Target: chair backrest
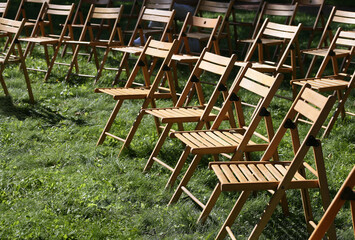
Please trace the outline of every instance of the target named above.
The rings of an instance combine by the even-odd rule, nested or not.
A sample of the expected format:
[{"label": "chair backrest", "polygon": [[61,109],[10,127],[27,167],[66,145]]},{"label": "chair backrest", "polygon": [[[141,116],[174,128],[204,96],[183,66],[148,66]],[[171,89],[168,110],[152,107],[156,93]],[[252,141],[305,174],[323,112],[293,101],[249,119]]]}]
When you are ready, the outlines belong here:
[{"label": "chair backrest", "polygon": [[[45,3],[50,3],[51,0],[21,0],[18,10],[15,17],[15,20],[27,19],[27,21],[34,22],[37,17],[36,13],[39,13],[40,11],[41,6]],[[34,5],[38,5],[37,10],[32,6]],[[29,9],[27,9],[27,5],[31,5]],[[35,18],[33,19],[29,19],[29,17]],[[30,11],[30,16],[28,16],[28,14]]]},{"label": "chair backrest", "polygon": [[145,6],[147,8],[153,9],[166,10],[170,10],[170,12],[173,8],[174,0],[144,0],[143,5],[141,6]]},{"label": "chair backrest", "polygon": [[[93,5],[91,5],[80,36],[79,41],[84,41],[88,39],[91,41],[96,41],[107,42],[107,46],[112,46],[112,44],[115,39],[116,33],[118,37],[117,44],[119,45],[123,45],[123,39],[122,35],[121,28],[118,26],[122,15],[123,10],[123,6],[118,7],[114,8],[104,7],[96,7]],[[106,40],[101,38],[103,29],[101,28],[92,28],[93,23],[103,24],[103,20],[110,20],[114,22],[109,30],[108,28],[108,39]],[[89,37],[86,37],[88,31],[89,33]],[[96,34],[95,35],[94,30],[97,30]],[[100,36],[99,40],[96,36]]]},{"label": "chair backrest", "polygon": [[[270,118],[270,114],[267,109],[269,105],[280,85],[283,79],[283,74],[278,74],[274,77],[257,71],[249,67],[251,65],[247,64],[247,66],[241,69],[229,90],[228,95],[225,100],[222,107],[213,123],[212,124],[211,129],[219,129],[223,120],[227,114],[230,116],[233,105],[235,108],[235,113],[238,123],[239,128],[245,129],[242,140],[238,145],[238,149],[245,149],[245,148],[254,134],[255,135],[263,139],[267,142],[272,138],[273,130],[272,124],[266,124],[266,132],[271,136],[264,136],[256,131],[262,118]],[[255,108],[250,118],[249,124],[246,123],[245,104],[242,108],[242,96],[248,96],[248,99],[254,99]],[[240,151],[236,151],[232,158],[233,159],[240,159],[244,150]],[[248,102],[248,105],[253,106],[252,102]],[[271,123],[271,119],[270,121],[264,121]]]},{"label": "chair backrest", "polygon": [[[125,89],[131,87],[135,80],[140,68],[142,69],[144,79],[144,83],[145,87],[149,87],[152,91],[149,96],[150,97],[154,98],[153,94],[158,87],[164,75],[170,70],[171,58],[173,54],[176,50],[178,44],[177,40],[170,42],[158,41],[151,38],[153,37],[149,37],[127,81],[125,85]],[[154,72],[153,69],[149,69],[150,64],[147,63],[148,60],[147,57],[154,59],[160,58],[162,60],[160,64],[155,64],[154,67],[155,69],[160,68],[156,74],[156,75],[148,73],[148,71]],[[168,79],[170,87],[174,88],[173,87],[172,81],[171,77],[167,74],[166,76]],[[153,82],[150,78],[154,78]]]},{"label": "chair backrest", "polygon": [[2,18],[6,17],[9,6],[9,1],[5,1],[7,2],[1,2],[0,5],[0,17],[4,17]]},{"label": "chair backrest", "polygon": [[351,11],[337,10],[336,7],[333,7],[329,16],[323,32],[319,43],[317,47],[321,49],[322,45],[326,45],[327,36],[329,35],[330,41],[331,41],[333,37],[333,33],[331,31],[333,27],[332,25],[337,24],[336,28],[340,26],[338,25],[344,25],[342,26],[350,29],[348,30],[351,30],[355,28],[355,12]]},{"label": "chair backrest", "polygon": [[[206,103],[206,97],[209,96],[206,92],[202,87],[202,79],[205,77],[200,75],[207,72],[209,77],[209,85],[213,84],[216,86],[213,91],[212,95],[210,95],[208,104],[209,108],[206,110],[210,113],[221,92],[225,95],[227,90],[226,86],[226,82],[236,59],[236,55],[232,55],[231,57],[226,57],[211,53],[207,51],[205,47],[201,54],[199,59],[196,64],[188,79],[177,103],[175,107],[181,107],[189,101],[191,88],[195,88],[198,100],[200,106],[204,106]],[[217,76],[212,79],[211,75]]]},{"label": "chair backrest", "polygon": [[323,9],[325,5],[325,0],[293,0],[292,4],[298,3],[299,11],[301,7],[305,8],[309,13],[310,9],[310,8],[315,10],[318,9],[317,11],[316,18],[312,27],[314,29],[316,28],[320,20],[324,28],[324,16]]},{"label": "chair backrest", "polygon": [[246,12],[251,12],[255,13],[255,14],[252,21],[251,20],[250,24],[255,25],[258,18],[258,16],[262,8],[264,1],[265,0],[235,0],[235,4],[233,5],[232,12],[233,20],[234,22],[238,22],[237,19],[237,12],[240,11],[244,11],[242,12],[248,11]]},{"label": "chair backrest", "polygon": [[[152,34],[156,31],[157,35],[160,35],[160,38],[156,38],[161,41],[165,41],[169,34],[171,40],[172,38],[170,34],[169,30],[173,22],[175,14],[175,10],[169,11],[170,10],[165,10],[149,9],[143,6],[138,18],[136,25],[129,41],[128,46],[132,46],[134,44],[134,40],[138,37],[140,37],[141,45],[145,45],[144,30],[148,30],[150,29],[154,32],[150,33]],[[152,22],[159,23],[163,25],[162,29],[158,29],[150,28],[149,26]]]},{"label": "chair backrest", "polygon": [[[289,171],[289,177],[292,177],[302,164],[306,154],[311,146],[315,147],[320,146],[320,141],[316,139],[317,135],[336,100],[334,96],[330,96],[326,97],[312,90],[307,83],[300,91],[298,95],[295,99],[292,105],[281,124],[270,144],[261,159],[261,161],[267,161],[272,158],[287,130],[289,129],[291,133],[293,147],[293,151],[295,155],[292,161],[292,166],[293,170]],[[311,125],[301,144],[300,142],[298,128],[296,123],[299,118],[305,118]],[[322,158],[314,158],[317,159],[324,159]]]},{"label": "chair backrest", "polygon": [[60,38],[59,39],[60,43],[64,38],[68,30],[68,24],[69,22],[72,18],[74,10],[74,4],[69,5],[65,5],[53,4],[44,3],[42,7],[41,11],[36,21],[35,27],[34,28],[31,34],[31,38],[39,35],[44,36],[49,36],[53,35],[47,32],[45,28],[44,19],[48,18],[53,19],[51,20],[52,22],[55,17],[57,25],[59,26],[55,28],[57,31],[57,35],[54,35]]},{"label": "chair backrest", "polygon": [[[218,48],[218,43],[216,42],[214,37],[217,32],[218,29],[222,20],[222,19],[221,15],[216,18],[206,18],[202,17],[194,16],[189,13],[188,13],[183,24],[180,32],[178,37],[179,45],[182,47],[179,49],[179,53],[183,51],[188,54],[191,54],[191,52],[188,39],[189,39],[189,34],[193,33],[193,32],[202,30],[210,32],[210,36],[208,40],[206,45],[207,51],[214,45],[214,48]],[[219,48],[218,50],[214,49],[216,51],[214,52],[219,52]],[[200,55],[200,53],[197,54]]]},{"label": "chair backrest", "polygon": [[[351,60],[355,53],[355,32],[353,31],[344,31],[340,28],[339,27],[333,38],[332,42],[331,42],[326,54],[315,77],[321,77],[326,68],[329,61],[334,55],[335,57],[334,50],[335,48],[339,49],[340,48],[346,49],[350,49],[350,54],[346,57],[345,58],[345,63],[341,72],[346,72],[348,68],[351,63]],[[333,64],[335,64],[335,65],[332,70],[336,71],[332,74],[337,75],[340,73],[338,71],[336,59],[332,59]]]},{"label": "chair backrest", "polygon": [[[259,54],[262,50],[262,38],[285,39],[287,44],[283,51],[282,56],[278,60],[276,64],[276,73],[281,68],[287,59],[294,44],[297,39],[302,26],[301,22],[298,26],[293,26],[271,22],[266,19],[263,24],[255,38],[250,50],[245,57],[245,61],[250,61],[258,45],[259,50]],[[262,56],[259,55],[259,62],[263,62]]]},{"label": "chair backrest", "polygon": [[196,8],[194,15],[202,17],[204,12],[215,13],[213,14],[223,15],[223,17],[219,30],[217,34],[219,36],[224,31],[228,24],[228,20],[232,10],[234,4],[234,0],[230,0],[229,2],[221,2],[204,0],[200,0]]},{"label": "chair backrest", "polygon": [[80,0],[77,6],[73,19],[72,24],[84,24],[85,19],[88,13],[88,10],[84,11],[84,8],[88,8],[93,4],[94,6],[107,7],[108,7],[112,4],[112,0]]},{"label": "chair backrest", "polygon": [[22,19],[22,21],[13,20],[4,18],[0,18],[0,31],[2,32],[6,32],[12,35],[11,42],[11,44],[7,47],[6,52],[4,58],[4,63],[5,65],[8,61],[11,55],[15,52],[15,48],[17,48],[19,56],[21,57],[22,55],[21,47],[19,39],[20,35],[25,23],[25,19]]},{"label": "chair backrest", "polygon": [[285,19],[284,22],[279,22],[287,25],[291,25],[294,21],[297,11],[298,7],[298,3],[294,4],[280,4],[264,2],[264,4],[260,12],[252,38],[255,38],[259,30],[262,23],[266,18],[270,18],[271,16],[272,20],[272,21],[276,21],[272,18],[279,18]]}]

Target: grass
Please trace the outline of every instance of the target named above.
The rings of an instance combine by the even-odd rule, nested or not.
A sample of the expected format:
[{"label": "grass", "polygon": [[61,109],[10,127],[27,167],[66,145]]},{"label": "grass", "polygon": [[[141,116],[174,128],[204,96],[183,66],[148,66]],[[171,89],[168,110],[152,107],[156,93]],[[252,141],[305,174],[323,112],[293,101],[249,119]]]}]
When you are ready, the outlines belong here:
[{"label": "grass", "polygon": [[[145,118],[132,143],[131,149],[118,159],[117,156],[121,144],[109,138],[102,146],[94,147],[99,135],[115,103],[109,96],[93,93],[92,79],[74,78],[69,82],[62,82],[66,72],[66,67],[55,68],[48,82],[44,84],[42,73],[30,73],[33,89],[37,103],[33,105],[29,104],[22,74],[15,65],[5,70],[5,79],[12,97],[0,97],[0,239],[213,239],[224,221],[238,196],[234,193],[222,194],[206,224],[202,225],[195,223],[200,212],[199,208],[184,196],[176,205],[166,206],[173,192],[163,189],[170,173],[155,165],[150,172],[143,174],[142,170],[157,138],[152,119]],[[355,162],[355,119],[347,116],[344,121],[338,120],[329,137],[323,141],[323,149],[332,199]],[[260,239],[305,239],[307,235],[299,191],[289,191],[288,196],[291,215],[285,218],[280,208],[277,209]],[[239,239],[246,239],[269,199],[269,194],[259,193],[257,197],[252,197],[232,228]],[[216,182],[216,178],[206,166],[208,158],[204,158],[194,177],[189,185],[203,201],[207,200]],[[125,102],[121,114],[114,125],[116,134],[123,135],[128,131],[139,109],[141,102]],[[348,203],[339,213],[335,222],[339,239],[352,239],[353,232]],[[276,129],[290,105],[286,100],[276,98],[272,101],[270,109]],[[183,148],[176,140],[169,140],[162,150],[162,155],[173,163]],[[322,215],[318,191],[311,191],[311,199],[317,221]],[[284,141],[279,149],[282,158],[290,157],[290,141]],[[28,65],[45,64],[39,51],[35,58],[26,60]],[[114,74],[105,72],[100,86],[108,86]],[[291,96],[290,88],[286,80],[278,93]],[[93,63],[87,64],[83,59],[80,63],[86,72],[94,71]],[[354,112],[354,93],[348,100],[346,107]],[[181,84],[189,74],[183,67],[181,73]],[[158,105],[170,106],[168,101],[162,101]]]}]

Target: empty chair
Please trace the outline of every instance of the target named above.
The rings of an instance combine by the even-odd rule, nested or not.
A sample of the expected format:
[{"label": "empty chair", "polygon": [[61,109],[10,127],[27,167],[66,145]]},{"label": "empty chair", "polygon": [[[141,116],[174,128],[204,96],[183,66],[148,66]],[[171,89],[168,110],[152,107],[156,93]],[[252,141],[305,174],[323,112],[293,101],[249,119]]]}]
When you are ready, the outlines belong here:
[{"label": "empty chair", "polygon": [[[296,57],[298,51],[299,53],[299,48],[297,47],[298,37],[302,24],[300,24],[297,26],[292,26],[270,22],[267,18],[263,24],[255,38],[252,45],[245,58],[244,61],[237,61],[236,64],[238,66],[244,66],[246,61],[251,61],[254,53],[258,52],[258,61],[252,62],[252,68],[262,72],[267,72],[275,74],[281,72],[285,73],[289,73],[292,75],[292,79],[296,79],[297,74]],[[270,42],[274,44],[282,44],[282,47],[278,48],[280,52],[279,57],[276,61],[272,61],[269,56],[269,59],[265,59],[264,49],[264,45],[268,45],[269,41],[269,38],[271,38]],[[285,64],[289,56],[290,58],[290,64]]]},{"label": "empty chair", "polygon": [[[265,152],[259,161],[241,161],[241,159],[234,159],[234,161],[224,162],[211,162],[209,165],[218,179],[218,183],[208,202],[207,208],[210,209],[222,191],[236,191],[241,192],[238,199],[219,232],[216,239],[224,239],[227,234],[233,239],[234,235],[231,229],[234,221],[239,214],[249,197],[253,191],[269,191],[272,195],[261,216],[249,236],[249,239],[258,239],[268,222],[281,199],[285,197],[286,190],[291,189],[300,189],[303,203],[306,224],[308,230],[313,229],[315,225],[312,213],[312,209],[308,189],[318,188],[323,209],[326,210],[330,203],[330,199],[321,142],[317,139],[317,135],[322,125],[334,103],[335,99],[333,96],[325,97],[317,93],[305,86],[300,92],[286,115],[279,128]],[[281,141],[286,135],[286,130],[290,130],[294,157],[288,160],[272,161],[271,159],[275,153]],[[298,118],[306,118],[313,123],[307,132],[303,133],[298,131],[298,125],[296,122]],[[305,161],[305,157],[311,147],[315,156],[312,165]],[[328,232],[329,238],[336,239],[334,224]]]},{"label": "empty chair", "polygon": [[310,48],[312,42],[314,38],[314,34],[317,32],[323,32],[325,27],[324,8],[325,4],[325,0],[293,0],[293,4],[298,3],[298,14],[300,13],[300,9],[304,9],[306,11],[302,11],[309,16],[312,11],[316,13],[316,15],[311,17],[315,17],[315,19],[313,25],[303,25],[302,30],[303,31],[307,31],[307,35],[308,41],[307,48]]},{"label": "empty chair", "polygon": [[[171,58],[177,47],[177,40],[175,40],[171,43],[153,40],[149,37],[147,42],[135,65],[135,66],[125,86],[120,88],[99,88],[95,89],[95,92],[111,95],[117,102],[105,126],[97,143],[98,146],[103,143],[107,136],[113,137],[117,140],[125,142],[123,138],[116,136],[109,132],[114,121],[122,105],[124,100],[137,100],[139,99],[144,100],[141,109],[146,108],[150,105],[156,107],[155,99],[172,99],[173,104],[176,104],[177,98],[171,74],[170,67]],[[141,86],[136,88],[132,87],[140,70],[142,70],[144,82]],[[163,61],[154,65],[154,69],[152,69],[150,63],[156,59],[157,57]],[[161,86],[161,83],[164,76],[168,79],[168,87]],[[155,77],[148,70],[158,69]],[[136,118],[135,122],[139,125],[141,118]],[[156,123],[157,131],[159,131],[159,123],[157,120]]]},{"label": "empty chair", "polygon": [[[23,71],[28,92],[30,102],[34,104],[34,99],[30,82],[28,75],[22,50],[20,42],[18,40],[20,36],[22,30],[25,24],[25,20],[20,21],[12,20],[4,18],[0,18],[0,32],[6,32],[4,33],[14,35],[10,38],[12,39],[8,47],[5,52],[1,52],[0,57],[0,66],[1,64],[0,73],[0,82],[4,91],[5,95],[9,95],[9,93],[5,81],[3,77],[3,72],[8,64],[18,63]],[[14,55],[15,52],[18,55]]]},{"label": "empty chair", "polygon": [[[297,92],[297,86],[302,86],[306,84],[310,84],[311,88],[320,92],[333,92],[333,95],[336,95],[338,99],[338,105],[330,120],[326,126],[322,137],[328,136],[340,113],[343,119],[344,119],[346,113],[344,108],[346,101],[355,85],[355,72],[351,74],[347,73],[350,64],[355,52],[355,32],[351,31],[343,31],[339,28],[334,37],[325,55],[321,65],[315,77],[313,78],[298,79],[291,81],[294,97]],[[332,62],[334,74],[326,77],[323,73],[330,61]],[[345,64],[340,70],[338,67],[337,60],[340,56],[345,59]],[[346,49],[336,48],[341,45],[347,47]],[[336,51],[337,49],[337,54],[332,54]]]},{"label": "empty chair", "polygon": [[[229,26],[230,24],[233,28],[235,44],[237,47],[238,40],[240,37],[238,34],[238,30],[246,34],[245,37],[249,38],[252,37],[258,18],[258,17],[263,5],[264,0],[236,0],[233,6],[231,16],[232,14],[232,21],[229,21]],[[247,12],[253,15],[250,20],[251,21],[246,21],[245,17],[242,20],[239,16],[239,13],[244,13]]]},{"label": "empty chair", "polygon": [[[75,46],[74,53],[67,73],[66,80],[70,80],[69,79],[72,73],[74,66],[76,71],[76,75],[80,76],[89,77],[95,77],[95,75],[87,75],[79,74],[79,69],[78,58],[79,52],[81,47],[91,48],[93,53],[95,63],[97,71],[96,78],[99,78],[102,72],[103,66],[107,59],[108,55],[113,47],[124,45],[122,33],[119,24],[123,10],[123,6],[116,8],[108,8],[96,7],[93,5],[91,5],[81,33],[78,41],[71,41],[73,40],[66,41],[65,39],[64,44],[69,45]],[[111,28],[102,29],[94,27],[95,23],[99,23],[105,21],[111,21]],[[97,48],[104,48],[103,60],[99,61],[97,52]],[[104,38],[106,31],[108,38]]]},{"label": "empty chair", "polygon": [[[111,50],[120,52],[123,54],[118,68],[109,68],[105,67],[102,69],[113,70],[117,71],[115,79],[113,82],[115,85],[120,78],[121,72],[125,69],[128,77],[129,75],[129,69],[128,62],[130,54],[136,55],[140,54],[146,41],[145,39],[150,36],[157,40],[164,41],[168,40],[172,42],[172,35],[170,29],[171,28],[175,13],[175,11],[162,10],[150,9],[143,7],[141,11],[134,30],[132,34],[128,45],[112,48]],[[148,26],[153,22],[162,24],[164,27],[163,29],[159,28],[151,27]],[[99,78],[96,78],[94,83],[98,82]],[[138,42],[138,46],[135,45],[135,41]],[[103,66],[106,64],[103,62]]]},{"label": "empty chair", "polygon": [[[298,4],[280,4],[264,2],[253,31],[252,37],[249,39],[238,39],[236,43],[242,43],[247,45],[249,50],[250,45],[254,40],[259,32],[262,25],[266,18],[269,18],[272,22],[281,23],[287,25],[293,25],[296,14],[298,8]],[[277,40],[273,42],[270,38],[267,42],[264,42],[264,44],[269,45],[278,45],[282,44]],[[279,18],[283,18],[283,22],[279,22]],[[273,59],[277,56],[274,54]],[[243,52],[244,54],[244,49]]]},{"label": "empty chair", "polygon": [[[305,78],[310,77],[314,66],[318,57],[324,57],[326,54],[333,37],[333,30],[337,29],[339,24],[343,24],[344,29],[350,28],[347,30],[352,30],[355,26],[355,12],[339,10],[336,9],[336,7],[333,7],[323,31],[322,35],[318,44],[316,48],[307,49],[302,51],[302,53],[308,55],[312,56],[312,59],[307,71]],[[340,55],[344,54],[344,49],[339,50],[334,48],[334,54],[336,55],[340,54]],[[347,49],[348,53],[350,53],[352,49]],[[326,43],[329,39],[329,44]]]},{"label": "empty chair", "polygon": [[[229,22],[228,20],[230,16],[234,2],[234,0],[227,2],[210,1],[204,0],[200,0],[196,8],[194,15],[199,16],[204,16],[205,13],[222,15],[222,21],[218,30],[215,36],[215,41],[219,42],[222,39],[226,39],[228,44],[228,51],[230,55],[232,52],[231,35],[230,33]],[[199,34],[195,34],[191,37],[196,39],[200,41],[200,42],[209,40],[209,33],[205,33],[201,30]],[[221,52],[216,52],[219,54]]]},{"label": "empty chair", "polygon": [[[40,69],[35,66],[27,68],[30,70],[44,72],[45,76],[44,81],[48,80],[54,65],[60,49],[68,31],[68,23],[72,16],[74,9],[74,4],[70,5],[66,5],[50,4],[45,3],[42,7],[41,11],[32,32],[30,37],[21,38],[20,41],[26,42],[27,44],[24,56],[27,57],[30,53],[32,48],[35,44],[39,44],[44,47],[45,57],[46,62],[48,69]],[[46,17],[58,19],[58,34],[53,34],[45,28],[43,21]],[[49,56],[48,45],[53,46],[54,51],[52,57]]]},{"label": "empty chair", "polygon": [[6,17],[9,6],[9,2],[8,0],[5,2],[0,2],[0,16],[4,18]]}]

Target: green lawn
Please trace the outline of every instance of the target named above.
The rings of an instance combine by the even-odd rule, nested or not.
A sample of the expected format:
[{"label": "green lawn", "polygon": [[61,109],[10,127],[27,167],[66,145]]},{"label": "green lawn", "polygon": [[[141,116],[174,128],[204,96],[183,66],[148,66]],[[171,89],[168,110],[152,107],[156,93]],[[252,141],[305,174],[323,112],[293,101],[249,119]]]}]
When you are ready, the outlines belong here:
[{"label": "green lawn", "polygon": [[[154,128],[154,121],[150,118],[145,118],[132,143],[131,148],[122,157],[116,158],[122,144],[109,138],[103,145],[96,147],[96,142],[107,119],[115,103],[110,96],[94,93],[93,79],[81,78],[72,78],[70,82],[62,82],[67,70],[65,67],[55,67],[47,84],[42,81],[44,75],[40,73],[30,73],[36,104],[29,104],[22,73],[17,66],[11,66],[6,68],[4,75],[11,97],[5,97],[1,91],[0,101],[0,239],[213,239],[222,225],[239,194],[222,194],[205,225],[195,224],[201,210],[187,198],[183,197],[178,203],[172,206],[167,206],[173,191],[163,189],[170,173],[155,164],[149,173],[141,173],[157,139],[157,134]],[[342,121],[338,120],[329,138],[324,139],[322,143],[330,191],[332,199],[355,163],[355,118],[348,116]],[[290,191],[287,195],[291,214],[286,218],[279,207],[263,233],[261,239],[307,239],[307,234],[299,191]],[[239,239],[245,239],[248,235],[265,207],[270,195],[265,193],[258,193],[256,197],[251,197],[232,229]],[[205,157],[189,185],[203,201],[207,200],[217,181],[212,172],[207,167],[207,163],[210,158]],[[116,134],[125,136],[139,110],[141,102],[125,102],[114,127]],[[339,239],[352,239],[353,233],[349,203],[338,214],[335,222]],[[269,106],[276,129],[292,102],[276,97]],[[161,156],[172,163],[176,161],[183,148],[178,141],[170,139],[164,146]],[[313,189],[310,193],[316,221],[323,215],[318,191]],[[279,151],[281,158],[286,159],[292,151],[289,139],[281,144]],[[40,51],[36,50],[33,58],[27,58],[27,65],[45,65]],[[288,81],[290,77],[286,76],[285,81],[277,94],[291,96],[291,91]],[[80,63],[86,74],[96,72],[93,63],[86,63],[84,57]],[[115,74],[106,71],[99,86],[108,86]],[[349,111],[355,112],[355,96],[353,91],[346,105]],[[180,85],[184,84],[189,74],[185,66],[180,69]],[[170,101],[160,101],[158,106],[170,106]],[[309,154],[307,161],[312,160]]]}]

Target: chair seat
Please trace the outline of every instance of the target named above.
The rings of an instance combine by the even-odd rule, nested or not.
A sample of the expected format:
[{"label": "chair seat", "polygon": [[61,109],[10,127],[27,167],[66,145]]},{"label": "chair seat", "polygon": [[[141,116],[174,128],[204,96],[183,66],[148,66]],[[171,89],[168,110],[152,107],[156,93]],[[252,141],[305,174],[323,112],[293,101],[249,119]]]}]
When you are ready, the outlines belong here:
[{"label": "chair seat", "polygon": [[54,44],[59,42],[59,39],[54,38],[50,37],[44,37],[38,36],[40,37],[32,37],[20,38],[19,40],[21,41],[37,43],[42,44]]},{"label": "chair seat", "polygon": [[[262,44],[265,45],[279,45],[284,43],[286,41],[278,39],[273,39],[261,38]],[[241,39],[243,40],[238,40],[238,42],[247,43],[253,43],[254,41],[254,39]]]},{"label": "chair seat", "polygon": [[311,79],[297,80],[292,81],[292,84],[302,86],[306,84],[310,84],[312,89],[315,89],[321,92],[324,91],[331,91],[345,89],[348,87],[349,83],[349,82],[343,80],[331,78],[309,78]]},{"label": "chair seat", "polygon": [[173,60],[186,63],[193,63],[197,62],[197,61],[199,58],[199,56],[197,56],[186,54],[175,54],[172,56],[172,60]]},{"label": "chair seat", "polygon": [[[291,162],[285,161],[280,162],[276,161],[269,162],[269,161],[238,161],[233,162],[212,162],[209,164],[210,168],[214,171],[221,184],[222,191],[249,190],[264,190],[269,189],[276,190],[280,182],[284,177],[290,166]],[[319,188],[318,179],[307,179],[297,172],[296,172],[292,179],[288,188],[294,189],[303,188]],[[308,164],[304,163],[304,167],[311,169],[311,168]]]},{"label": "chair seat", "polygon": [[186,34],[188,38],[192,38],[197,39],[203,41],[203,40],[207,40],[209,39],[211,34],[209,33],[198,32],[194,32],[192,33],[188,33]]},{"label": "chair seat", "polygon": [[[327,55],[328,49],[310,49],[306,50],[303,50],[302,53],[312,55],[320,56],[325,57]],[[352,50],[342,49],[334,49],[334,52],[337,57],[345,57],[352,52],[350,51]]]},{"label": "chair seat", "polygon": [[111,50],[121,51],[119,52],[124,52],[132,54],[137,55],[137,56],[142,52],[143,48],[142,46],[126,46],[124,47],[120,47],[114,48]]},{"label": "chair seat", "polygon": [[[274,62],[268,61],[263,62],[265,63],[253,62],[251,68],[263,72],[274,72],[276,71],[276,67]],[[292,67],[288,65],[285,64],[281,67],[280,71],[283,72],[292,72]],[[236,66],[241,67],[245,67],[247,63],[242,61],[236,61],[235,64]]]},{"label": "chair seat", "polygon": [[[176,132],[171,134],[173,137],[177,137],[179,139],[188,146],[191,147],[191,154],[210,154],[229,153],[233,153],[240,143],[243,138],[244,129],[230,129],[228,130],[212,130],[190,131]],[[263,143],[259,144],[249,140],[248,144],[244,150],[244,151],[248,152],[259,151],[263,151],[267,149],[268,143]]]},{"label": "chair seat", "polygon": [[[150,89],[140,87],[142,88],[96,88],[95,91],[97,93],[105,93],[111,95],[115,100],[130,99],[145,99],[149,93]],[[154,94],[154,98],[170,98],[172,94],[168,93],[161,93],[157,92]]]},{"label": "chair seat", "polygon": [[[195,122],[199,121],[204,111],[204,107],[182,107],[176,108],[178,107],[174,108],[165,108],[147,109],[146,108],[145,113],[161,118],[162,123],[167,123],[186,122]],[[208,121],[212,121],[216,118],[216,114],[210,114],[207,120]]]}]

